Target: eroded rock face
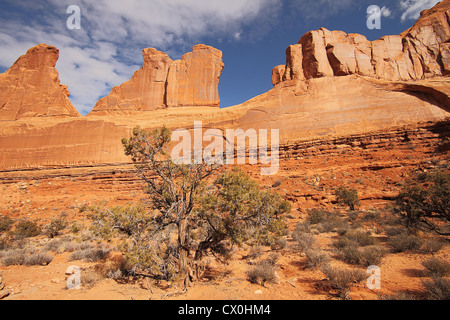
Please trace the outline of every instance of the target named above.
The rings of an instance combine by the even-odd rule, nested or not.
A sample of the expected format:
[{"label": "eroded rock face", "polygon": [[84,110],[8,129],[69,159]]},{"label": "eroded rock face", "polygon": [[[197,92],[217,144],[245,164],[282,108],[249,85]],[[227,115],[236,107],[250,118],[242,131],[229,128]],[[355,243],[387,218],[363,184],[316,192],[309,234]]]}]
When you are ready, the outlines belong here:
[{"label": "eroded rock face", "polygon": [[220,101],[218,87],[220,77],[224,67],[222,60],[223,55],[221,51],[212,47],[200,44],[193,47],[193,51],[184,55],[180,61],[176,61],[171,64],[168,75],[167,84],[167,107],[200,106],[205,106],[220,107]]},{"label": "eroded rock face", "polygon": [[400,35],[386,36],[374,41],[368,41],[363,35],[355,34],[347,34],[341,31],[330,31],[324,28],[306,33],[300,40],[298,44],[288,48],[285,68],[286,72],[281,82],[286,80],[319,78],[329,76],[343,76],[355,74],[388,80],[399,81],[415,80],[450,74],[450,0],[445,0],[429,10],[422,12],[421,17],[413,26]]},{"label": "eroded rock face", "polygon": [[113,88],[110,94],[106,97],[98,101],[93,111],[113,112],[116,111],[149,111],[165,107],[165,89],[169,67],[174,62],[168,55],[153,48],[143,49],[143,56],[144,60],[143,67],[136,72],[130,80],[119,86]]},{"label": "eroded rock face", "polygon": [[59,52],[57,48],[44,44],[40,44],[28,50],[26,54],[22,56],[4,73],[0,75],[0,120],[16,120],[21,118],[32,117],[66,116],[73,117],[79,116],[79,114],[68,99],[69,93],[67,86],[60,84],[59,75],[55,67],[57,61],[59,57]]},{"label": "eroded rock face", "polygon": [[142,68],[136,72],[130,80],[114,88],[108,96],[100,100],[93,109],[93,113],[113,113],[119,111],[148,111],[170,107],[197,106],[205,106],[220,107],[220,101],[218,89],[219,80],[224,66],[221,51],[206,45],[196,45],[190,53],[185,54],[181,60],[174,61],[166,54],[153,48],[143,50],[144,63]]}]

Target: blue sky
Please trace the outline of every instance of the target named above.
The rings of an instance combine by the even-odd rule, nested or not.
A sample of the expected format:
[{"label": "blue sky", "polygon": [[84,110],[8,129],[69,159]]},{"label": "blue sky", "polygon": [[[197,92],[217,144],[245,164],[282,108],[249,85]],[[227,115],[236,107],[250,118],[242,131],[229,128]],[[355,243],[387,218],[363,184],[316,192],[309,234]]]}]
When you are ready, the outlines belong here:
[{"label": "blue sky", "polygon": [[[165,52],[173,59],[180,59],[184,53],[191,51],[193,45],[202,43],[213,46],[223,51],[225,67],[221,79],[219,89],[222,107],[236,105],[272,89],[271,72],[273,67],[285,63],[285,48],[297,42],[304,33],[324,27],[330,30],[342,30],[348,33],[361,33],[371,41],[385,35],[398,34],[410,27],[418,17],[421,11],[435,5],[439,0],[228,0],[45,0],[38,1],[24,0],[0,0],[0,72],[6,71],[16,59],[34,45],[44,43],[55,46],[61,51],[57,66],[62,84],[68,85],[71,95],[70,99],[80,113],[87,114],[99,99],[107,95],[113,87],[127,81],[142,64],[141,49],[153,47]],[[381,30],[369,30],[366,25],[367,9],[371,5],[382,7]],[[68,30],[66,23],[70,15],[66,13],[68,5],[78,5],[81,10],[81,30]]]}]

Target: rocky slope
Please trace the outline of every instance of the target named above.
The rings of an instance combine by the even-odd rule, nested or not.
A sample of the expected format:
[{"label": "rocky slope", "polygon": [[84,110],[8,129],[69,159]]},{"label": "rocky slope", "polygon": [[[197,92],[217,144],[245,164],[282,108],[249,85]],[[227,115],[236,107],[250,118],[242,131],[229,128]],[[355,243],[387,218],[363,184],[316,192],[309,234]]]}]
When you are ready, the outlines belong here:
[{"label": "rocky slope", "polygon": [[[398,36],[390,36],[370,42],[360,35],[322,29],[309,32],[301,38],[300,43],[287,49],[287,65],[275,68],[272,75],[275,85],[273,89],[240,105],[224,109],[210,108],[219,106],[218,83],[223,66],[222,54],[219,50],[203,45],[198,45],[180,61],[173,61],[165,54],[154,49],[144,49],[144,66],[137,71],[131,80],[112,90],[111,94],[100,101],[88,117],[68,118],[23,118],[15,113],[11,116],[0,110],[0,119],[17,121],[0,121],[0,170],[13,170],[25,168],[119,164],[129,160],[124,156],[121,138],[129,136],[133,127],[155,128],[165,124],[171,129],[192,128],[195,121],[203,121],[203,128],[279,129],[281,145],[319,139],[326,141],[348,136],[391,130],[424,122],[440,122],[450,118],[450,79],[447,70],[448,53],[446,49],[450,43],[449,14],[450,0],[445,0],[432,9],[424,12],[416,24]],[[20,113],[26,115],[50,115],[51,104],[42,104],[39,99],[44,93],[25,95],[33,103],[32,107],[44,109],[45,113]],[[58,56],[51,53],[37,61],[51,71]],[[32,64],[28,67],[15,72],[28,79],[27,73],[35,74]],[[52,87],[56,84],[64,92],[56,77]],[[6,105],[16,100],[6,99]],[[10,76],[8,71],[2,78]]]},{"label": "rocky slope", "polygon": [[218,90],[219,81],[224,65],[222,61],[222,52],[212,47],[204,45],[195,45],[192,52],[183,55],[182,60],[173,61],[168,55],[153,48],[143,50],[144,63],[142,68],[136,72],[131,79],[118,87],[114,87],[109,95],[98,102],[91,112],[96,114],[103,113],[111,114],[116,112],[131,111],[149,111],[169,107],[200,106],[206,106],[219,107],[220,101]]},{"label": "rocky slope", "polygon": [[415,25],[400,35],[386,36],[374,41],[368,41],[365,36],[358,34],[347,34],[341,31],[330,31],[324,28],[306,33],[297,44],[288,47],[286,54],[286,65],[275,67],[273,71],[273,84],[276,85],[283,81],[292,80],[302,80],[330,76],[342,76],[354,74],[388,80],[415,80],[450,74],[450,1],[443,1],[431,9],[424,11]]},{"label": "rocky slope", "polygon": [[0,120],[13,120],[30,117],[51,117],[62,116],[77,117],[79,114],[68,99],[69,93],[67,86],[60,84],[58,73],[55,66],[59,56],[59,52],[57,48],[43,44],[40,44],[30,49],[13,64],[11,68],[4,73],[0,75]]}]

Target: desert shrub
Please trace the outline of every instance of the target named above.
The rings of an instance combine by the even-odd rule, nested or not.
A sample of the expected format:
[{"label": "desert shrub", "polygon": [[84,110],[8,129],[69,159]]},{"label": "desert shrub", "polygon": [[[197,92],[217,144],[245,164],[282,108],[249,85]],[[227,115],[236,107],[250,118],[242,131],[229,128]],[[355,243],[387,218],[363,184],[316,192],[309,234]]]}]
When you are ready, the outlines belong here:
[{"label": "desert shrub", "polygon": [[292,237],[295,238],[295,234],[310,233],[311,233],[311,224],[307,221],[300,223],[300,222],[296,224],[294,229],[292,233]]},{"label": "desert shrub", "polygon": [[98,247],[97,247],[82,249],[75,251],[70,255],[69,260],[83,260],[87,262],[96,262],[104,259],[108,256],[111,251],[111,249],[103,245],[102,245]]},{"label": "desert shrub", "polygon": [[433,257],[424,261],[422,264],[426,269],[430,276],[435,277],[444,277],[450,274],[450,263],[447,261],[439,258]]},{"label": "desert shrub", "polygon": [[402,226],[389,226],[384,228],[385,234],[389,237],[391,237],[406,233],[407,233],[407,230]]},{"label": "desert shrub", "polygon": [[433,239],[427,239],[423,245],[422,250],[426,253],[432,254],[435,253],[439,251],[444,247],[445,243],[442,241],[437,240]]},{"label": "desert shrub", "polygon": [[427,296],[429,300],[450,300],[450,280],[440,277],[434,277],[430,280],[424,281],[422,283],[425,289],[425,293]]},{"label": "desert shrub", "polygon": [[345,187],[341,187],[335,190],[335,194],[337,198],[338,203],[349,206],[350,210],[354,211],[356,206],[358,206],[360,202],[359,201],[358,193],[356,189],[348,189]]},{"label": "desert shrub", "polygon": [[52,221],[44,227],[44,232],[49,238],[53,238],[59,235],[61,231],[65,229],[67,225],[66,219],[66,215],[63,213],[64,214],[60,214],[58,217],[54,217],[50,220]]},{"label": "desert shrub", "polygon": [[367,231],[360,229],[351,229],[353,230],[348,230],[343,236],[343,238],[356,243],[361,246],[368,246],[373,245],[376,243],[376,239],[371,236]]},{"label": "desert shrub", "polygon": [[360,250],[360,258],[359,263],[367,267],[373,265],[380,265],[383,258],[387,253],[386,249],[380,246],[369,246],[361,249]]},{"label": "desert shrub", "polygon": [[312,234],[308,233],[306,233],[294,232],[292,236],[293,236],[294,241],[298,244],[299,248],[304,251],[310,249],[316,245],[316,239]]},{"label": "desert shrub", "polygon": [[420,175],[409,185],[402,189],[396,200],[394,208],[394,212],[398,213],[402,218],[407,227],[411,230],[416,230],[433,231],[442,235],[450,235],[450,173],[436,172],[438,173],[429,173]]},{"label": "desert shrub", "polygon": [[101,277],[99,273],[93,270],[87,270],[82,272],[81,273],[81,284],[85,286],[91,287],[95,285],[97,282],[101,280]]},{"label": "desert shrub", "polygon": [[262,246],[257,244],[252,246],[251,246],[249,254],[249,258],[252,259],[256,259],[262,255]]},{"label": "desert shrub", "polygon": [[24,263],[25,265],[30,266],[36,266],[38,265],[43,266],[47,265],[52,261],[54,257],[53,256],[48,254],[49,253],[42,253],[38,252],[30,255],[25,258]]},{"label": "desert shrub", "polygon": [[423,241],[423,240],[413,235],[404,233],[397,236],[393,237],[388,240],[389,245],[390,245],[395,253],[410,251],[419,250],[422,245]]},{"label": "desert shrub", "polygon": [[367,266],[374,265],[379,265],[387,252],[383,247],[379,246],[373,245],[362,247],[355,241],[347,238],[342,238],[333,242],[333,246],[337,249],[337,253],[340,258],[344,261],[351,264],[358,264]]},{"label": "desert shrub", "polygon": [[146,208],[142,203],[135,206],[127,205],[129,206],[119,206],[112,208],[103,208],[99,205],[89,207],[89,213],[88,215],[92,222],[91,229],[94,235],[106,240],[109,240],[114,237],[122,235],[126,237],[134,236],[138,236],[145,232],[148,227],[151,220],[150,216]]},{"label": "desert shrub", "polygon": [[276,266],[275,266],[269,261],[260,261],[257,265],[250,269],[247,273],[248,280],[252,283],[257,284],[261,284],[259,285],[264,286],[266,282],[269,282],[275,280],[275,274]]},{"label": "desert shrub", "polygon": [[366,222],[373,221],[377,222],[381,220],[381,212],[376,209],[370,209],[372,210],[364,211],[361,217],[361,220]]},{"label": "desert shrub", "polygon": [[40,235],[41,231],[40,227],[35,221],[31,221],[27,219],[22,219],[15,225],[14,235],[16,239],[21,239],[33,237]]},{"label": "desert shrub", "polygon": [[0,238],[0,252],[6,249],[8,244],[8,242],[6,238]]},{"label": "desert shrub", "polygon": [[307,211],[308,213],[308,223],[312,225],[316,225],[323,222],[327,221],[328,218],[329,220],[330,214],[330,213],[320,208],[315,208]]},{"label": "desert shrub", "polygon": [[308,218],[306,223],[304,227],[308,227],[311,229],[312,224],[320,233],[337,232],[341,229],[346,229],[349,227],[347,222],[337,214],[333,212],[330,212],[320,208],[316,208],[314,209],[308,210]]},{"label": "desert shrub", "polygon": [[310,249],[305,252],[305,253],[307,260],[306,267],[315,269],[327,263],[331,260],[330,256],[322,250],[318,250]]},{"label": "desert shrub", "polygon": [[56,239],[52,239],[45,244],[43,248],[43,251],[49,251],[57,253],[60,252],[71,252],[76,250],[76,244],[72,243],[72,240],[68,238],[60,238]]},{"label": "desert shrub", "polygon": [[70,232],[74,234],[78,234],[82,229],[83,227],[78,222],[74,221],[70,226]]},{"label": "desert shrub", "polygon": [[9,232],[12,227],[14,223],[14,220],[8,217],[4,216],[0,216],[0,234],[1,234]]},{"label": "desert shrub", "polygon": [[5,252],[3,255],[2,263],[4,266],[19,265],[23,265],[28,254],[26,250],[24,249],[13,249],[15,250],[10,250]]},{"label": "desert shrub", "polygon": [[271,265],[276,266],[277,266],[278,261],[280,257],[280,254],[276,253],[272,253],[268,256],[269,257],[264,260]]},{"label": "desert shrub", "polygon": [[328,279],[329,283],[331,287],[337,290],[341,296],[347,292],[350,288],[352,286],[364,280],[368,277],[366,273],[360,270],[341,269],[336,267],[333,267],[329,265],[323,265],[320,269],[325,275]]},{"label": "desert shrub", "polygon": [[317,225],[317,229],[318,229],[320,233],[327,233],[331,232],[344,233],[348,230],[349,226],[347,222],[342,218],[335,215],[333,215],[328,220]]},{"label": "desert shrub", "polygon": [[400,301],[417,300],[414,296],[404,292],[400,292],[390,295],[385,295],[379,296],[379,300],[383,300]]},{"label": "desert shrub", "polygon": [[287,239],[284,237],[276,239],[271,243],[270,248],[271,246],[271,250],[281,250],[286,248],[287,246]]}]

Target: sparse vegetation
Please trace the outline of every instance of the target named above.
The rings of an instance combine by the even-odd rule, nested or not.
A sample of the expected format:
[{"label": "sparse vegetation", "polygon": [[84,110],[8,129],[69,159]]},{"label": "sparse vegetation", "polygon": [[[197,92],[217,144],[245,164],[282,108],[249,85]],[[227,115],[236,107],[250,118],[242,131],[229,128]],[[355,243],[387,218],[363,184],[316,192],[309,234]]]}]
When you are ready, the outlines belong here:
[{"label": "sparse vegetation", "polygon": [[450,235],[450,173],[437,172],[435,173],[418,175],[414,181],[404,188],[397,198],[394,211],[402,217],[407,227],[412,231],[417,230],[432,231],[442,235]]},{"label": "sparse vegetation", "polygon": [[352,211],[356,210],[355,209],[360,203],[358,195],[358,191],[355,189],[347,189],[349,188],[343,186],[337,189],[336,188],[335,194],[337,198],[338,203],[342,204],[343,205],[347,205],[350,209]]},{"label": "sparse vegetation", "polygon": [[66,219],[66,215],[63,213],[58,216],[51,219],[51,222],[44,227],[44,232],[49,238],[53,238],[59,235],[61,231],[65,229],[67,225]]},{"label": "sparse vegetation", "polygon": [[331,261],[331,257],[325,252],[321,250],[315,249],[308,249],[310,250],[306,250],[305,254],[307,259],[307,262],[306,267],[309,268],[314,268],[312,269],[318,268],[325,264],[326,264]]},{"label": "sparse vegetation", "polygon": [[38,225],[36,221],[31,221],[27,219],[22,219],[15,225],[14,235],[16,239],[21,239],[33,237],[37,236],[41,233],[41,229],[39,225]]},{"label": "sparse vegetation", "polygon": [[337,290],[340,297],[346,299],[347,294],[350,287],[364,280],[368,277],[364,271],[353,269],[342,269],[328,265],[323,265],[320,269],[325,275],[328,279],[330,285],[333,289]]},{"label": "sparse vegetation", "polygon": [[388,244],[391,246],[394,253],[398,253],[408,251],[412,251],[419,250],[423,244],[423,240],[416,236],[409,234],[405,233],[400,234],[389,239]]},{"label": "sparse vegetation", "polygon": [[4,216],[0,216],[0,234],[6,233],[10,231],[14,223],[14,220],[8,217]]},{"label": "sparse vegetation", "polygon": [[430,280],[429,280],[422,282],[423,285],[425,289],[425,293],[427,296],[429,300],[450,300],[450,280],[440,277],[434,277]]},{"label": "sparse vegetation", "polygon": [[263,261],[258,262],[256,266],[252,267],[247,273],[248,279],[251,283],[258,284],[262,286],[264,286],[266,282],[270,282],[274,280],[275,278],[275,273],[276,267],[271,261],[265,260],[261,260]]},{"label": "sparse vegetation", "polygon": [[104,245],[100,245],[102,246],[92,246],[88,248],[76,250],[71,254],[69,260],[82,260],[88,262],[96,262],[104,259],[108,256],[111,251],[111,249]]},{"label": "sparse vegetation", "polygon": [[26,257],[24,261],[24,264],[28,266],[43,266],[47,265],[52,261],[54,257],[51,255],[47,253],[42,252],[38,252],[33,254]]},{"label": "sparse vegetation", "polygon": [[450,264],[448,261],[434,257],[431,258],[423,262],[422,264],[426,269],[429,275],[433,277],[444,277],[450,274]]}]

